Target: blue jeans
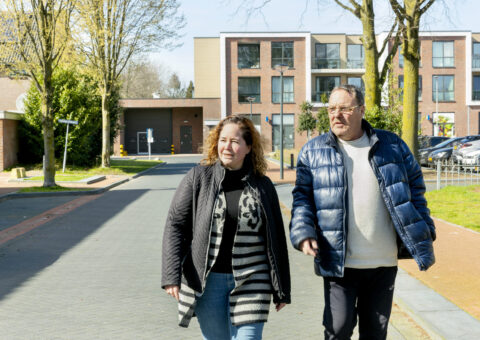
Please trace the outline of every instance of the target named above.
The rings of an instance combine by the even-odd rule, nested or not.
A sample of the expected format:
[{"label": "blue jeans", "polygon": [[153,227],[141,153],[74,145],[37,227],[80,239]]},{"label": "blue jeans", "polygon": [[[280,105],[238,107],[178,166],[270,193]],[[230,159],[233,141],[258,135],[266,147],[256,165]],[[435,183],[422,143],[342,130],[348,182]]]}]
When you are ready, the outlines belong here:
[{"label": "blue jeans", "polygon": [[262,335],[264,323],[256,323],[237,326],[233,326],[230,319],[229,300],[230,292],[234,289],[235,285],[233,274],[210,272],[208,276],[204,293],[197,301],[195,311],[201,330],[204,340],[258,340],[262,339]]}]

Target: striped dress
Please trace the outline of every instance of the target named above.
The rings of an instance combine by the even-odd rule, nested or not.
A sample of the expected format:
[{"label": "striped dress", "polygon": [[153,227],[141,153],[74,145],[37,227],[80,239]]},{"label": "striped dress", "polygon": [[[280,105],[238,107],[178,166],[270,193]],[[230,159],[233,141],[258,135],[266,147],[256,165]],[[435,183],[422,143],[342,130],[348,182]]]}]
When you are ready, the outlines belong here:
[{"label": "striped dress", "polygon": [[[255,189],[250,186],[246,185],[240,197],[239,204],[239,211],[237,231],[235,236],[232,255],[232,266],[235,283],[235,287],[230,295],[230,316],[233,325],[238,326],[243,324],[263,322],[267,321],[271,299],[272,289],[267,256],[266,243],[262,232],[263,224],[261,204]],[[212,224],[210,238],[206,275],[207,277],[217,258],[221,242],[226,213],[226,200],[222,189],[217,198],[212,218]],[[187,327],[195,309],[196,300],[201,294],[182,283],[180,291],[179,312],[179,326]]]}]

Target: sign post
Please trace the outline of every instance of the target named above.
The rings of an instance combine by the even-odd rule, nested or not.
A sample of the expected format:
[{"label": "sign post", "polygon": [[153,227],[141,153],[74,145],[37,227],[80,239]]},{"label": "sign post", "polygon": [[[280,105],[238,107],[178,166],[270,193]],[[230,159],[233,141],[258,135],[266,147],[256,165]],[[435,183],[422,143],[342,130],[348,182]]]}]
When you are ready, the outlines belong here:
[{"label": "sign post", "polygon": [[147,128],[147,141],[148,147],[149,161],[151,158],[151,143],[155,142],[154,141],[153,136],[153,129],[151,128]]},{"label": "sign post", "polygon": [[67,154],[68,136],[69,130],[69,126],[70,124],[77,125],[78,123],[78,121],[62,119],[58,119],[58,122],[67,124],[66,134],[65,145],[64,155],[63,164],[63,169],[62,171],[64,174],[65,170]]}]

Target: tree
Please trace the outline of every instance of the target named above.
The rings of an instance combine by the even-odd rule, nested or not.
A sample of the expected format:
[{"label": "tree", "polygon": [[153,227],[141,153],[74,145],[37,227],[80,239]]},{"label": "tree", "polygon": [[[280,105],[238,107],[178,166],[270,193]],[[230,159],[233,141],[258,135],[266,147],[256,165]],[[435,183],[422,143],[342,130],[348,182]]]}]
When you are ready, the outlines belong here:
[{"label": "tree", "polygon": [[[378,49],[375,30],[373,0],[362,0],[361,4],[354,0],[348,0],[351,6],[346,5],[343,0],[334,0],[339,6],[355,15],[362,23],[363,31],[361,40],[365,51],[365,73],[364,77],[365,91],[365,101],[366,109],[371,110],[376,106],[381,107],[381,97],[382,87],[387,78],[387,73],[392,60],[396,53],[399,42],[399,35],[394,33],[398,25],[398,19],[394,22],[380,49]],[[379,66],[379,58],[385,51],[387,54],[386,61],[380,70]],[[388,45],[393,39],[393,44],[388,52]]]},{"label": "tree", "polygon": [[[68,153],[68,163],[80,166],[91,166],[95,164],[97,158],[101,153],[102,126],[101,107],[101,98],[98,92],[98,85],[94,79],[77,67],[73,68],[58,67],[55,71],[52,78],[53,92],[52,109],[54,113],[55,143],[55,155],[58,159],[63,157],[65,141],[66,124],[59,123],[58,119],[78,120],[78,125],[70,126],[67,149]],[[43,149],[38,147],[38,141],[41,137],[41,96],[36,86],[32,85],[27,93],[27,97],[25,101],[25,114],[22,118],[19,130],[19,163],[35,163],[41,161]],[[109,103],[113,118],[117,121],[120,111],[118,104],[118,94]],[[112,141],[118,127],[114,125],[110,134],[110,138]]]},{"label": "tree", "polygon": [[330,123],[327,109],[328,97],[326,93],[323,93],[321,97],[321,101],[323,105],[319,110],[317,114],[317,131],[321,134],[326,132],[329,131],[330,127]]},{"label": "tree", "polygon": [[187,87],[185,98],[193,98],[194,90],[193,82],[191,80],[188,87],[188,89]]},{"label": "tree", "polygon": [[3,16],[1,27],[3,39],[6,43],[2,47],[2,59],[7,55],[14,56],[11,63],[2,65],[17,73],[26,73],[32,80],[39,92],[41,109],[41,122],[43,135],[44,157],[45,155],[43,170],[44,178],[43,187],[55,187],[54,125],[53,92],[52,76],[70,42],[70,21],[73,8],[73,1],[67,0],[45,0],[41,1],[19,0],[5,0],[1,8]]},{"label": "tree", "polygon": [[183,87],[182,86],[181,82],[177,74],[174,72],[171,76],[168,82],[167,89],[167,97],[170,98],[185,98],[186,92],[185,88]]},{"label": "tree", "polygon": [[298,118],[298,122],[297,131],[300,133],[304,131],[307,131],[307,138],[309,141],[311,137],[311,133],[315,130],[317,122],[312,113],[313,106],[310,102],[304,101],[300,106],[301,110],[301,113]]},{"label": "tree", "polygon": [[168,43],[171,39],[179,37],[178,33],[184,26],[185,20],[183,16],[177,14],[180,4],[175,0],[78,0],[78,13],[80,17],[80,25],[82,29],[77,35],[81,52],[86,56],[88,62],[99,81],[99,88],[102,99],[102,167],[110,167],[111,142],[109,137],[111,121],[111,114],[108,106],[114,90],[118,85],[119,78],[130,59],[139,54],[163,47],[174,47]]},{"label": "tree", "polygon": [[148,61],[131,61],[127,66],[125,71],[122,74],[120,78],[121,88],[121,94],[122,98],[152,98],[153,94],[165,97],[166,85],[164,80],[165,72],[164,68],[157,66]]},{"label": "tree", "polygon": [[431,6],[436,0],[404,0],[402,5],[396,0],[389,0],[392,8],[396,16],[399,23],[399,30],[401,34],[402,48],[402,52],[404,56],[404,81],[403,104],[403,113],[402,138],[413,152],[415,156],[418,156],[418,80],[418,73],[420,58],[420,54],[419,50],[420,46],[419,35],[421,17]]}]

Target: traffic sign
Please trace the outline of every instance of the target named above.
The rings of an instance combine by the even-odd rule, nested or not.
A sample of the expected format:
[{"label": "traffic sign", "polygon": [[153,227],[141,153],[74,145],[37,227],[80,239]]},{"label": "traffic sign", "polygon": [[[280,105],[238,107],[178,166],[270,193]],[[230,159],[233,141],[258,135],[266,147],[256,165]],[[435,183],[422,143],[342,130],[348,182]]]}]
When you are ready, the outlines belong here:
[{"label": "traffic sign", "polygon": [[77,125],[78,123],[78,121],[74,120],[58,119],[58,122],[62,123],[71,124]]}]

